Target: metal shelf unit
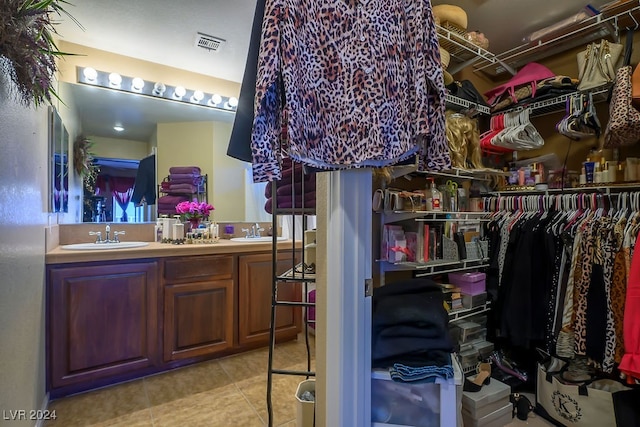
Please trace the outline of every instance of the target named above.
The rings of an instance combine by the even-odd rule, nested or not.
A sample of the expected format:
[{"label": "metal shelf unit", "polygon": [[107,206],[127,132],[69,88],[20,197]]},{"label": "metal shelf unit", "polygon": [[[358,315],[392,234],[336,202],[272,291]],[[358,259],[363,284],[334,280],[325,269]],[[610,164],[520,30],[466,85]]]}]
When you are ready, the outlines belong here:
[{"label": "metal shelf unit", "polygon": [[[301,241],[296,241],[294,236],[292,247],[292,265],[287,271],[281,274],[277,273],[278,256],[278,246],[277,233],[274,231],[272,243],[272,269],[273,273],[272,284],[268,359],[267,392],[268,427],[274,427],[274,421],[272,395],[273,375],[288,375],[306,377],[304,378],[315,377],[315,371],[311,371],[311,350],[309,338],[310,331],[309,325],[315,326],[315,320],[309,320],[308,309],[316,305],[306,301],[309,289],[315,282],[315,274],[308,274],[303,267],[301,271],[296,270],[301,266],[306,266],[304,249],[301,253],[301,261],[296,263],[296,243],[301,243],[301,248],[306,247],[305,235],[303,231]],[[303,311],[303,333],[305,337],[307,370],[303,371],[297,370],[278,369],[273,366],[275,347],[276,312],[277,307],[301,307]],[[272,230],[278,230],[278,219],[279,215],[293,215],[293,227],[295,231],[296,216],[302,216],[302,229],[307,230],[307,217],[315,214],[315,208],[309,208],[304,206],[291,208],[278,208],[276,200],[274,196],[272,220]],[[287,301],[278,299],[278,287],[279,283],[295,283],[302,287],[302,301]],[[276,196],[277,190],[275,180],[272,184],[272,194]],[[295,182],[296,173],[292,173],[291,184]],[[292,200],[296,200],[296,194],[292,192]],[[304,194],[304,184],[300,193]]]},{"label": "metal shelf unit", "polygon": [[518,68],[528,63],[537,61],[545,57],[549,57],[603,38],[616,38],[619,28],[634,27],[640,18],[640,1],[628,1],[612,7],[599,14],[576,23],[556,32],[537,40],[522,44],[514,48],[498,54],[493,58],[484,58],[475,62],[474,69],[495,76],[507,72],[513,74],[513,70]]}]

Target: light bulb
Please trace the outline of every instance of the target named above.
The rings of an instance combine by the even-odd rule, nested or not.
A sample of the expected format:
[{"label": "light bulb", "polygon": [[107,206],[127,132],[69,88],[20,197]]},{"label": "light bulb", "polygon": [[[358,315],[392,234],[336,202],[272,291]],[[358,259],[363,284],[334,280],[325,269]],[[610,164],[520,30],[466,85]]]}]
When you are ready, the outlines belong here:
[{"label": "light bulb", "polygon": [[166,90],[166,86],[162,83],[160,82],[156,82],[154,85],[153,94],[158,96],[162,96]]},{"label": "light bulb", "polygon": [[134,77],[136,78],[133,78],[131,88],[132,90],[138,92],[142,91],[143,88],[145,83],[143,79],[138,77]]},{"label": "light bulb", "polygon": [[180,99],[186,94],[186,90],[185,88],[181,86],[176,86],[174,92],[174,97],[178,99]]},{"label": "light bulb", "polygon": [[96,81],[98,73],[97,72],[94,68],[88,67],[83,69],[83,74],[87,82],[92,82],[92,83]]},{"label": "light bulb", "polygon": [[208,102],[208,104],[212,106],[219,105],[222,101],[222,97],[218,94],[214,94],[210,99]]},{"label": "light bulb", "polygon": [[229,106],[233,107],[237,107],[238,105],[238,98],[234,97],[230,97],[228,101]]},{"label": "light bulb", "polygon": [[123,127],[119,125],[115,125],[113,128],[115,131],[120,132],[124,131],[124,128]]},{"label": "light bulb", "polygon": [[204,94],[202,91],[198,90],[195,90],[193,94],[190,100],[190,101],[194,103],[198,103],[204,98]]},{"label": "light bulb", "polygon": [[122,81],[122,77],[117,73],[110,73],[108,78],[110,86],[118,88],[120,87]]}]

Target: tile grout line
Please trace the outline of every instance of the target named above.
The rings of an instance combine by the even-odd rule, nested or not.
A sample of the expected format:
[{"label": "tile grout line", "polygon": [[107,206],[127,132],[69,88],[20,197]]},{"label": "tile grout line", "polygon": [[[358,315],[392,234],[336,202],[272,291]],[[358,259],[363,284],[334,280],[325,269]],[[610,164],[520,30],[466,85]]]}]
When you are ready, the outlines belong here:
[{"label": "tile grout line", "polygon": [[246,402],[250,406],[254,413],[262,423],[263,425],[267,425],[267,421],[263,419],[257,410],[247,397],[243,392],[236,382],[233,383],[233,384]]},{"label": "tile grout line", "polygon": [[254,406],[240,388],[237,384],[237,382],[227,370],[222,362],[218,360],[218,363],[221,368],[229,378],[236,389],[247,403],[253,411],[254,413],[262,423],[264,425],[266,425],[266,421],[262,418]]},{"label": "tile grout line", "polygon": [[152,427],[155,427],[155,421],[154,419],[152,406],[150,400],[148,391],[147,386],[147,382],[146,378],[143,378],[143,387],[147,401],[149,413],[151,418]]}]

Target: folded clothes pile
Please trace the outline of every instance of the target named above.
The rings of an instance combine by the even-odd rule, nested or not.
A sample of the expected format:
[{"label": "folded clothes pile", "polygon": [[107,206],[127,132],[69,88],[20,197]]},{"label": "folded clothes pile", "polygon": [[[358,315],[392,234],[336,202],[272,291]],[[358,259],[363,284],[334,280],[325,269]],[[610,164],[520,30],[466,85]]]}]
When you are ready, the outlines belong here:
[{"label": "folded clothes pile", "polygon": [[372,367],[388,368],[392,378],[397,381],[412,382],[412,381],[433,382],[437,378],[449,379],[453,377],[453,368],[450,356],[453,348],[448,329],[448,315],[444,308],[442,291],[439,286],[429,279],[411,279],[390,283],[375,290],[373,300]]},{"label": "folded clothes pile", "polygon": [[265,191],[265,196],[267,200],[265,204],[265,211],[271,214],[273,212],[274,198],[277,208],[315,208],[316,198],[316,183],[315,174],[305,174],[302,165],[294,163],[289,159],[284,159],[282,169],[282,179],[275,183],[276,187],[275,198],[273,194],[272,184],[267,184]]}]

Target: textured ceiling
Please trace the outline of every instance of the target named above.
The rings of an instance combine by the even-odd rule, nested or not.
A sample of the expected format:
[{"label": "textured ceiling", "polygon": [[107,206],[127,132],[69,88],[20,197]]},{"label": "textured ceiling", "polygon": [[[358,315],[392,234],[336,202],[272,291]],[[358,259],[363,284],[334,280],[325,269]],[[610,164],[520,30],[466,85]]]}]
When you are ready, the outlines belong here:
[{"label": "textured ceiling", "polygon": [[[64,15],[57,29],[61,38],[70,42],[240,83],[244,68],[256,0],[185,0],[181,1],[151,0],[71,0],[72,5],[67,6],[69,13],[82,25],[82,29]],[[448,1],[432,0],[433,4],[457,4],[467,11],[470,30],[483,31],[490,41],[489,51],[499,53],[521,44],[524,36],[576,13],[587,4],[583,0],[474,0]],[[175,121],[170,116],[175,106],[153,105],[140,101],[135,113],[126,114],[129,121],[123,134],[113,135],[113,119],[121,114],[126,102],[116,97],[105,97],[104,93],[74,90],[77,104],[87,106],[83,111],[82,124],[84,132],[88,134],[144,140],[152,133],[156,123],[162,120]],[[226,40],[220,51],[213,53],[194,46],[197,31]],[[598,0],[589,2],[597,7],[608,2]],[[176,112],[176,121],[185,115]]]}]

